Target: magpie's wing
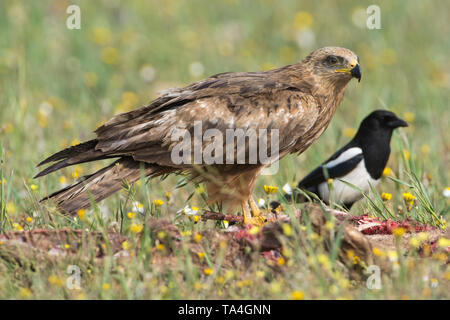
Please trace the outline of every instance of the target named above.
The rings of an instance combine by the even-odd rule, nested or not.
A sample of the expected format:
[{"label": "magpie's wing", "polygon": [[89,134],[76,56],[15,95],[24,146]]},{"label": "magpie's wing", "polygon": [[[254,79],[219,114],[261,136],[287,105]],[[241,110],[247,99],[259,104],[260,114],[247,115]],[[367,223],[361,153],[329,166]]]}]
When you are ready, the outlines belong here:
[{"label": "magpie's wing", "polygon": [[305,189],[317,186],[321,183],[326,181],[324,173],[324,166],[325,166],[328,172],[329,178],[338,178],[343,176],[352,171],[359,163],[363,158],[363,154],[359,153],[354,156],[339,163],[334,164],[332,166],[322,165],[316,168],[298,183],[298,188]]}]

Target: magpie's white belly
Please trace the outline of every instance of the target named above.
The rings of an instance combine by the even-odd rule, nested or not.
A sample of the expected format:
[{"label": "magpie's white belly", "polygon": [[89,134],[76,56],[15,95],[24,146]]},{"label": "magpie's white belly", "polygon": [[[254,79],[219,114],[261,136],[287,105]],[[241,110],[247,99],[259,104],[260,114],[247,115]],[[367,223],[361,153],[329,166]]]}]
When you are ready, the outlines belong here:
[{"label": "magpie's white belly", "polygon": [[[338,180],[339,179],[347,182],[357,187],[365,192],[369,192],[370,188],[369,182],[374,187],[378,184],[380,179],[377,180],[373,179],[367,171],[365,165],[364,160],[361,160],[354,170],[339,178],[333,179],[331,197],[333,201],[339,204],[352,203],[362,198],[363,196],[360,191],[353,188]],[[330,203],[330,194],[327,181],[318,185],[318,190],[321,197],[325,202]]]}]

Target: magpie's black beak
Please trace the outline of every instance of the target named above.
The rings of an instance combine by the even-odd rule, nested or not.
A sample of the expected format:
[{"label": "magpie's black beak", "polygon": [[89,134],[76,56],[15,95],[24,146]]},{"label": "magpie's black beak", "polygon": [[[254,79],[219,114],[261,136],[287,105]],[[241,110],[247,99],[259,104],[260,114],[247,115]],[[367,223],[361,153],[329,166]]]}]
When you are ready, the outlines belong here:
[{"label": "magpie's black beak", "polygon": [[398,119],[393,120],[388,123],[389,127],[393,128],[394,129],[400,127],[408,127],[408,123],[405,121],[401,119],[397,118]]},{"label": "magpie's black beak", "polygon": [[359,83],[361,79],[361,69],[359,65],[360,64],[356,64],[356,66],[351,69],[350,72],[351,76],[356,78],[356,80],[357,78]]}]

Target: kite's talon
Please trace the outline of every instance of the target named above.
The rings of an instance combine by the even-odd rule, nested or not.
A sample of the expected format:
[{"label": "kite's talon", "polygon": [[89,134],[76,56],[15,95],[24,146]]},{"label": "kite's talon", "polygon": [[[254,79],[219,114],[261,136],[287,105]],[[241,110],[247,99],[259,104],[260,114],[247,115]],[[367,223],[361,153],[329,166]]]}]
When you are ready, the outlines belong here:
[{"label": "kite's talon", "polygon": [[251,225],[257,227],[262,227],[267,223],[267,219],[264,216],[260,215],[259,216],[247,217],[244,216],[243,226],[244,225]]},{"label": "kite's talon", "polygon": [[[266,218],[258,212],[255,214],[253,211],[251,214],[250,209],[247,201],[243,201],[241,204],[242,209],[244,217],[243,221],[243,225],[250,225],[258,227],[263,227],[266,223]],[[251,205],[251,200],[250,203]]]},{"label": "kite's talon", "polygon": [[250,197],[249,203],[250,205],[252,216],[255,217],[261,216],[261,211],[256,203],[253,198],[254,197]]}]

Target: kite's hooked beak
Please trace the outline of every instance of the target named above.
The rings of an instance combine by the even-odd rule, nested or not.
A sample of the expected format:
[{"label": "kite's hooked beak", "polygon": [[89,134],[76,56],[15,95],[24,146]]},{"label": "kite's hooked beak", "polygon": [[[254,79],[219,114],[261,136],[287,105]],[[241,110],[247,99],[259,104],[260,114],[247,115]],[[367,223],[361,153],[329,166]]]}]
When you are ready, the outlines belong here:
[{"label": "kite's hooked beak", "polygon": [[361,70],[359,64],[355,64],[357,65],[353,67],[350,71],[351,76],[357,78],[359,83],[361,79]]},{"label": "kite's hooked beak", "polygon": [[350,68],[338,69],[335,70],[335,72],[342,72],[350,75],[358,79],[358,82],[360,82],[361,78],[361,70],[359,64],[355,61],[350,64]]}]

